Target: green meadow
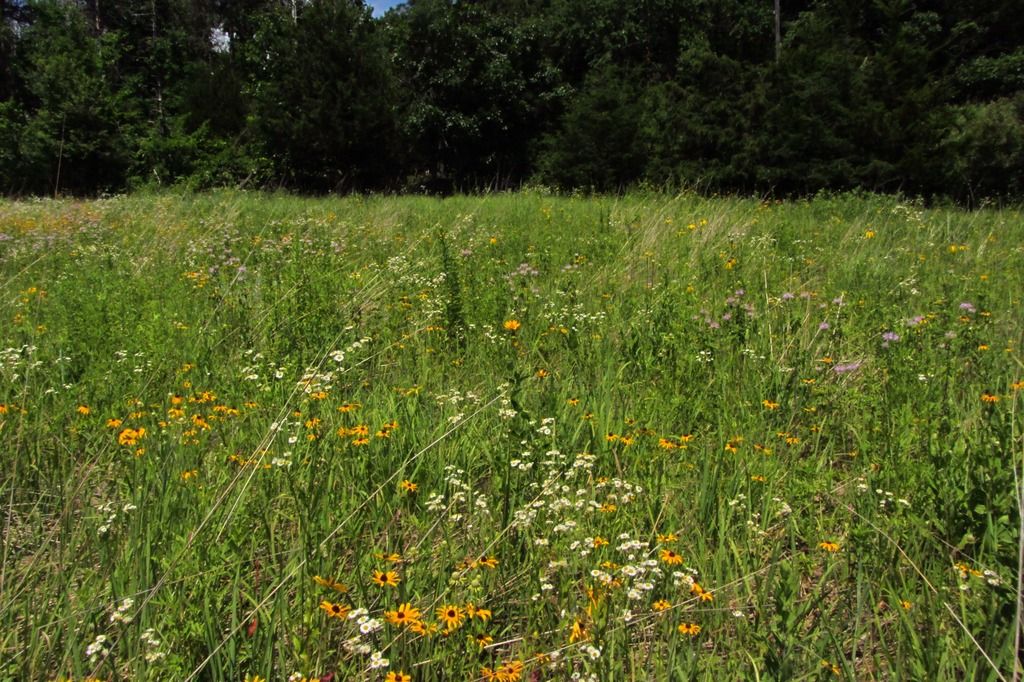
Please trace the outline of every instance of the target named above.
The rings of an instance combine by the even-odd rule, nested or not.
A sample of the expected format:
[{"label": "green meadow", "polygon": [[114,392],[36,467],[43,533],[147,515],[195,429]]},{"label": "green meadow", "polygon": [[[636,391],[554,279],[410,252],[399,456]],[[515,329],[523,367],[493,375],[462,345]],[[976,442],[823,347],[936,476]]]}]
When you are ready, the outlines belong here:
[{"label": "green meadow", "polygon": [[143,195],[87,201],[0,202],[0,511],[4,531],[0,580],[0,680],[388,680],[1017,680],[1020,620],[1024,221],[1019,211],[941,209],[873,195],[836,195],[789,203],[636,193],[616,198],[557,197],[535,192],[444,199],[379,197],[307,198],[219,191],[201,195]]}]

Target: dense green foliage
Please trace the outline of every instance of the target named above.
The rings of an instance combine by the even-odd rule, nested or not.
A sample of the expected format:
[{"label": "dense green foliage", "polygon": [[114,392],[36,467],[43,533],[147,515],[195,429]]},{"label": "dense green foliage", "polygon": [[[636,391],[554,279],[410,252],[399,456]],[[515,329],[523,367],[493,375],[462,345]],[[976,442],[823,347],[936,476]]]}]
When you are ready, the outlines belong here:
[{"label": "dense green foliage", "polygon": [[1022,196],[1024,167],[1024,14],[1009,0],[783,0],[777,51],[772,0],[412,0],[376,19],[361,0],[5,0],[0,6],[0,189],[10,193],[95,193],[155,184],[282,186],[302,191],[485,189],[540,183],[567,189],[615,190],[639,183],[726,191],[807,194],[823,189],[855,188],[969,200]]},{"label": "dense green foliage", "polygon": [[[886,197],[841,195],[791,203],[644,194],[591,198],[554,196],[537,191],[456,198],[357,196],[317,199],[226,191],[171,196],[138,194],[95,201],[0,202],[0,519],[0,681],[393,681],[402,669],[417,682],[825,680],[1011,680],[1016,663],[1024,452],[1024,317],[1024,218],[1017,210],[928,208]],[[395,621],[402,603],[419,610],[418,623]],[[373,571],[394,571],[398,586],[376,584]],[[391,667],[371,669],[376,651]],[[350,607],[368,620],[341,618]]]}]

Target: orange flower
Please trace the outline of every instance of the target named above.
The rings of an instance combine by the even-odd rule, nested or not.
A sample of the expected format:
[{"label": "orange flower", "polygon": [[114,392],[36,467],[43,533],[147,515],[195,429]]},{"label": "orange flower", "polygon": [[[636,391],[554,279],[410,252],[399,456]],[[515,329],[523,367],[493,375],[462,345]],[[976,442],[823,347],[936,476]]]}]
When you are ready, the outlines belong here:
[{"label": "orange flower", "polygon": [[349,607],[343,604],[330,602],[325,600],[321,603],[320,608],[326,612],[328,616],[340,619],[344,619],[350,611]]}]

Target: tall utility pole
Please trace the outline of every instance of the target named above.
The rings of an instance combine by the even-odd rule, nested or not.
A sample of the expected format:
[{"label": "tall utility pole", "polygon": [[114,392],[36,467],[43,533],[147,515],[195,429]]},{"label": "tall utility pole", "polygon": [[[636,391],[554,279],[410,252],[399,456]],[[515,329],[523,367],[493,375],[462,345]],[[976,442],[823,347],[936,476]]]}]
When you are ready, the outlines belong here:
[{"label": "tall utility pole", "polygon": [[774,0],[774,20],[775,42],[775,58],[778,62],[781,52],[781,13],[780,0]]}]

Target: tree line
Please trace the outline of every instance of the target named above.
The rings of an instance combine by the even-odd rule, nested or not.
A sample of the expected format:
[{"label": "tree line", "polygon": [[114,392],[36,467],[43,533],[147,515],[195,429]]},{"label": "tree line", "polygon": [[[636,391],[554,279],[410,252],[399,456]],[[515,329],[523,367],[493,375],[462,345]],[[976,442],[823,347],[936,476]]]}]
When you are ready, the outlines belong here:
[{"label": "tree line", "polygon": [[156,185],[283,187],[300,191],[469,191],[541,184],[566,190],[614,191],[639,184],[700,189],[709,192],[761,192],[784,196],[853,188],[969,200],[1024,197],[1024,11],[1009,0],[412,0],[376,18],[362,0],[0,0],[0,192],[12,194],[96,194]]}]

